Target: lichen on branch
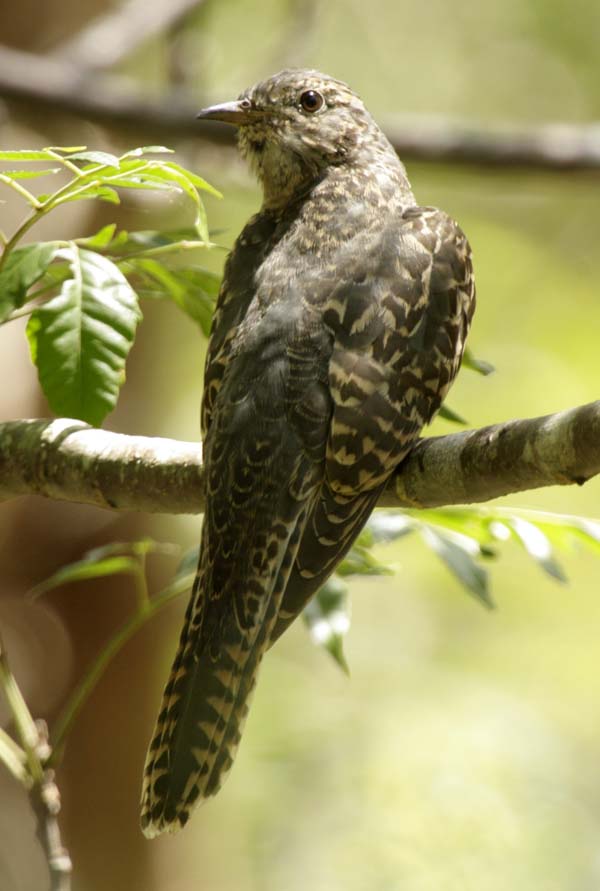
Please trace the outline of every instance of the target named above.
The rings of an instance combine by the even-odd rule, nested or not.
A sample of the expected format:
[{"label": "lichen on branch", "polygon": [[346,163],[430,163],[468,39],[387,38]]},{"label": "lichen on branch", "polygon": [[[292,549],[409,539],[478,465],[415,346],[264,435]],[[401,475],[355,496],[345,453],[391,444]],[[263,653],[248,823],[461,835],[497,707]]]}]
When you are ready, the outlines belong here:
[{"label": "lichen on branch", "polygon": [[[0,424],[0,501],[32,493],[59,500],[90,504],[109,509],[166,513],[200,513],[203,509],[203,470],[200,444],[161,438],[131,436],[93,428],[79,421],[64,418],[8,421]],[[398,469],[381,498],[379,506],[425,508],[487,501],[500,496],[551,485],[581,484],[600,473],[600,401],[546,416],[512,421],[448,435],[421,439]]]}]

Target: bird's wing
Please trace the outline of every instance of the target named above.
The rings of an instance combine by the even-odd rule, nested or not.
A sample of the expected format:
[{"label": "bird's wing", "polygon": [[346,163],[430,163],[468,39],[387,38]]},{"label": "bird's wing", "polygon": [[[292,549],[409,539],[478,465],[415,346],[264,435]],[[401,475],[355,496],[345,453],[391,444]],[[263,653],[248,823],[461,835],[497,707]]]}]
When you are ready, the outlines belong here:
[{"label": "bird's wing", "polygon": [[335,339],[329,367],[329,386],[334,405],[329,433],[324,481],[306,524],[270,642],[274,642],[291,623],[349,549],[373,509],[383,486],[440,406],[458,370],[475,303],[475,291],[469,243],[457,224],[446,214],[434,208],[411,208],[404,212],[400,221],[393,221],[384,230],[382,237],[365,256],[356,256],[325,303],[324,319]]},{"label": "bird's wing", "polygon": [[[206,505],[199,567],[174,663],[146,763],[142,805],[142,827],[149,837],[184,825],[196,800],[216,794],[233,762],[261,658],[265,650],[298,545],[308,506],[321,480],[331,404],[323,399],[313,350],[302,344],[291,345],[278,335],[276,323],[266,318],[254,320],[243,340],[244,349],[232,346],[219,374],[210,409],[210,421],[205,441]],[[312,431],[307,441],[289,416],[297,411]],[[281,319],[276,306],[272,318]]]},{"label": "bird's wing", "polygon": [[229,255],[225,264],[222,282],[213,316],[205,364],[201,420],[202,439],[206,440],[220,388],[234,355],[239,328],[256,296],[255,274],[262,261],[276,222],[263,214],[257,214],[249,220],[237,240],[234,249]]}]

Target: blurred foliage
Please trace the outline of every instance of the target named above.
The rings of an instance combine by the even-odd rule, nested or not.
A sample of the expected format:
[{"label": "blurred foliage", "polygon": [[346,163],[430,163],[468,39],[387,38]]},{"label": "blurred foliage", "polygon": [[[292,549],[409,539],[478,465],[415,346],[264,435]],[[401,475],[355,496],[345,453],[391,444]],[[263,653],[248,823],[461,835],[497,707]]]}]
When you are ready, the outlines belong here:
[{"label": "blurred foliage", "polygon": [[[353,626],[345,642],[353,683],[338,672],[325,672],[296,628],[267,657],[236,768],[220,796],[197,815],[185,834],[150,847],[138,841],[135,807],[144,742],[155,713],[146,691],[163,683],[181,616],[178,606],[154,629],[105,677],[100,694],[75,729],[69,762],[79,759],[79,772],[63,773],[70,806],[70,838],[84,891],[128,890],[127,863],[148,891],[186,891],[191,886],[214,891],[365,891],[472,891],[595,889],[600,884],[598,750],[600,743],[597,628],[600,621],[597,560],[591,540],[568,563],[571,586],[558,585],[516,538],[481,543],[506,552],[494,571],[494,598],[502,607],[490,614],[453,595],[462,585],[413,528],[409,541],[378,542],[370,553],[398,570],[393,576],[354,577]],[[355,0],[324,3],[232,0],[206,3],[177,45],[199,105],[232,98],[244,87],[288,64],[307,64],[348,80],[383,124],[401,114],[457,116],[478,121],[591,121],[600,118],[600,5],[584,0],[492,0],[487,4],[375,0],[366,7]],[[549,412],[598,397],[598,177],[592,174],[494,170],[407,161],[417,200],[443,207],[459,220],[474,248],[479,300],[470,342],[499,372],[486,380],[462,373],[452,391],[452,406],[474,426]],[[120,425],[135,424],[146,432],[189,439],[197,433],[202,347],[195,332],[159,301],[147,302],[138,343],[165,372],[143,387],[130,371]],[[259,201],[257,189],[232,157],[182,141],[177,152],[226,191],[228,201],[210,206],[212,223],[229,245]],[[512,516],[532,521],[524,507],[598,516],[598,484],[558,487],[505,499]],[[165,90],[168,40],[140,48],[121,71],[158,93]],[[13,145],[71,139],[87,124],[74,123],[67,138],[36,113],[27,125],[8,132]],[[157,539],[196,541],[197,519],[151,518],[147,527]],[[47,38],[48,28],[31,29],[31,5],[6,7],[11,20],[23,19],[23,32]],[[48,5],[55,40],[72,30],[69,12]],[[116,768],[129,750],[133,771],[126,790]],[[205,251],[205,266],[218,276],[223,255]],[[533,522],[551,540],[554,561],[563,551],[536,517]],[[106,135],[107,150],[114,152],[122,134]],[[470,555],[487,572],[490,558]],[[431,432],[448,432],[442,417]],[[79,641],[82,659],[93,658]]]},{"label": "blurred foliage", "polygon": [[[491,607],[488,572],[479,561],[497,557],[499,544],[513,538],[542,569],[557,581],[566,582],[566,576],[556,556],[555,550],[568,551],[576,545],[588,548],[600,558],[600,522],[582,518],[530,511],[476,507],[413,511],[403,510],[376,512],[336,570],[304,610],[303,617],[313,642],[326,650],[347,674],[348,666],[343,649],[343,640],[350,628],[349,588],[345,580],[350,577],[391,575],[389,564],[374,553],[374,546],[404,538],[417,532],[425,544],[456,578],[464,589],[487,607]],[[135,542],[116,542],[92,549],[79,560],[63,567],[33,589],[30,596],[37,597],[63,585],[125,573],[133,577],[138,595],[134,612],[115,633],[79,681],[64,707],[50,736],[53,752],[51,764],[61,755],[69,732],[77,715],[112,660],[132,635],[176,597],[190,590],[195,576],[199,553],[197,548],[190,549],[182,558],[169,586],[153,596],[149,595],[146,577],[146,557],[150,554],[177,554],[177,546],[146,538]],[[9,755],[0,748],[0,761]]]}]

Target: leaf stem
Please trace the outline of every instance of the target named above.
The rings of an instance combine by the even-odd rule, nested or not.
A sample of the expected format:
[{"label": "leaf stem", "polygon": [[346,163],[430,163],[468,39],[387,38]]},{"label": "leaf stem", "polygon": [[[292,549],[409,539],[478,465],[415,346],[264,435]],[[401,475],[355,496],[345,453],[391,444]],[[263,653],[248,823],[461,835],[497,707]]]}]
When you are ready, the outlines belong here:
[{"label": "leaf stem", "polygon": [[57,720],[52,733],[52,754],[49,761],[49,765],[55,765],[60,758],[68,735],[76,718],[109,664],[125,644],[148,620],[189,587],[189,579],[185,578],[174,583],[148,602],[144,608],[140,608],[121,626],[94,660],[73,692]]},{"label": "leaf stem", "polygon": [[26,757],[29,774],[35,783],[41,783],[43,779],[43,769],[37,751],[39,737],[37,728],[14,676],[10,668],[7,655],[1,637],[0,640],[0,685],[3,690],[19,737]]},{"label": "leaf stem", "polygon": [[0,759],[15,779],[27,787],[29,786],[31,781],[26,764],[27,760],[25,752],[23,750],[4,729],[0,728]]},{"label": "leaf stem", "polygon": [[40,208],[41,204],[36,197],[18,182],[0,173],[0,182],[2,182],[16,191],[27,200],[27,202],[35,208]]}]

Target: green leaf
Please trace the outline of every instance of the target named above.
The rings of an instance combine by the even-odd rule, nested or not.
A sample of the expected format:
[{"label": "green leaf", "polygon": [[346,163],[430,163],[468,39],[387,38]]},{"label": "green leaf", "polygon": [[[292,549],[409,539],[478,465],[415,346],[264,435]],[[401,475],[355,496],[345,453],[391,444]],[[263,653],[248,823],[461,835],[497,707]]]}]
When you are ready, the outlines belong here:
[{"label": "green leaf", "polygon": [[368,547],[355,543],[346,556],[337,567],[336,571],[338,575],[343,577],[351,575],[387,575],[391,574],[391,570],[386,565],[375,558]]},{"label": "green leaf", "polygon": [[31,590],[31,597],[36,598],[51,590],[66,584],[124,573],[135,574],[141,570],[138,560],[132,557],[124,556],[109,557],[102,559],[92,559],[88,557],[65,566]]},{"label": "green leaf", "polygon": [[350,612],[347,586],[334,574],[318,591],[303,611],[303,618],[312,639],[315,644],[327,650],[345,673],[349,675],[349,670],[343,649],[343,641],[350,627]]},{"label": "green leaf", "polygon": [[26,328],[32,359],[37,368],[41,385],[52,409],[58,414],[83,420],[94,425],[99,425],[116,404],[119,390],[125,379],[125,362],[134,339],[137,325],[141,317],[135,293],[117,267],[108,258],[72,245],[60,252],[70,265],[71,277],[63,283],[59,294],[34,311]]},{"label": "green leaf", "polygon": [[478,508],[450,508],[427,509],[409,512],[416,522],[432,524],[476,541],[480,549],[498,539],[490,527],[492,520],[491,515]]},{"label": "green leaf", "polygon": [[205,242],[209,242],[208,224],[204,207],[199,195],[197,189],[185,171],[167,163],[157,161],[149,163],[149,175],[154,179],[162,180],[177,187],[187,195],[195,205],[196,213],[195,227],[201,239]]},{"label": "green leaf", "polygon": [[175,170],[185,175],[196,188],[208,192],[215,197],[222,198],[222,193],[201,177],[189,170],[174,162],[170,161],[165,164],[166,167]]},{"label": "green leaf", "polygon": [[412,519],[403,512],[399,511],[376,511],[370,518],[368,522],[367,527],[373,538],[374,543],[381,542],[390,542],[411,533],[415,530],[415,525]]},{"label": "green leaf", "polygon": [[[215,301],[214,294],[218,289],[218,278],[205,270],[194,268],[170,270],[157,260],[139,258],[129,261],[129,266],[133,272],[142,276],[142,286],[136,288],[141,295],[163,298],[167,297],[171,299],[190,317],[199,324],[205,335],[209,335]],[[212,293],[208,294],[202,285],[208,285]],[[143,289],[148,287],[149,293]]]},{"label": "green leaf", "polygon": [[1,171],[3,177],[7,177],[14,180],[21,179],[27,179],[40,177],[57,173],[62,171],[62,168],[49,168],[41,170],[5,170]]},{"label": "green leaf", "polygon": [[180,548],[176,545],[166,542],[160,542],[148,537],[142,539],[131,541],[117,541],[91,549],[84,555],[84,559],[90,561],[96,561],[117,555],[132,554],[138,557],[142,557],[152,553],[175,555],[180,555]]},{"label": "green leaf", "polygon": [[439,417],[451,422],[464,426],[468,423],[464,418],[455,412],[447,405],[443,404],[440,408],[438,414]]},{"label": "green leaf", "polygon": [[94,165],[111,166],[118,167],[119,163],[119,159],[115,155],[101,151],[78,151],[65,156],[65,160],[74,161],[84,161],[93,163]]},{"label": "green leaf", "polygon": [[462,362],[462,365],[483,375],[486,376],[494,372],[495,368],[492,364],[484,360],[476,359],[468,347],[464,351]]},{"label": "green leaf", "polygon": [[45,152],[57,152],[63,154],[67,154],[77,152],[85,151],[87,148],[87,146],[71,146],[67,147],[63,146],[51,146],[44,149]]},{"label": "green leaf", "polygon": [[51,739],[53,751],[48,765],[53,766],[60,760],[66,739],[81,710],[112,660],[135,633],[142,627],[158,612],[184,592],[185,588],[181,584],[173,583],[141,607],[116,630],[87,668],[65,704],[54,724]]},{"label": "green leaf", "polygon": [[42,161],[55,160],[48,149],[32,151],[30,150],[18,150],[0,151],[0,161]]},{"label": "green leaf", "polygon": [[117,224],[113,223],[103,227],[92,236],[80,238],[76,239],[77,246],[85,247],[97,249],[106,247],[113,239]]},{"label": "green leaf", "polygon": [[[113,188],[102,185],[91,185],[90,187],[73,194],[67,193],[64,197],[60,199],[60,204],[74,201],[92,199],[102,200],[112,204],[120,204],[120,198],[117,192]],[[39,201],[44,201],[53,196],[49,195],[47,196],[39,196]]]},{"label": "green leaf", "polygon": [[153,153],[167,153],[171,154],[175,151],[172,149],[164,146],[156,145],[149,146],[145,146],[134,149],[127,152],[121,156],[121,160],[131,157],[139,157],[146,154]]},{"label": "green leaf", "polygon": [[488,577],[487,571],[477,564],[473,557],[474,553],[479,553],[480,549],[475,541],[464,536],[460,537],[456,535],[451,537],[427,524],[422,524],[420,531],[425,542],[442,561],[457,579],[487,607],[493,607],[493,602],[489,594]]},{"label": "green leaf", "polygon": [[[136,252],[141,249],[148,250],[165,247],[183,241],[197,239],[197,231],[191,227],[183,229],[163,231],[151,230],[141,230],[125,233],[121,229],[111,246],[111,250],[117,249],[126,254]],[[198,240],[198,247],[204,247],[204,243]]]},{"label": "green leaf", "polygon": [[[10,667],[5,649],[0,637],[0,685],[8,706],[26,758],[29,777],[36,783],[41,784],[43,777],[43,772],[38,749],[40,736],[34,720]],[[13,753],[18,758],[18,751],[14,748]],[[11,747],[10,743],[6,744]]]},{"label": "green leaf", "polygon": [[567,579],[562,567],[555,559],[549,539],[537,525],[520,517],[515,516],[506,520],[506,525],[510,527],[527,552],[540,566],[544,571],[557,580],[564,583]]},{"label": "green leaf", "polygon": [[600,554],[600,522],[590,520],[586,518],[572,518],[573,522],[572,527],[573,534],[587,546]]},{"label": "green leaf", "polygon": [[199,560],[200,550],[198,546],[197,546],[187,551],[183,556],[176,570],[173,578],[173,582],[188,578],[190,578],[190,584],[195,576]]},{"label": "green leaf", "polygon": [[0,322],[4,320],[16,309],[22,306],[26,300],[28,289],[42,277],[57,253],[58,247],[56,242],[38,243],[15,249],[10,252],[0,273]]}]

